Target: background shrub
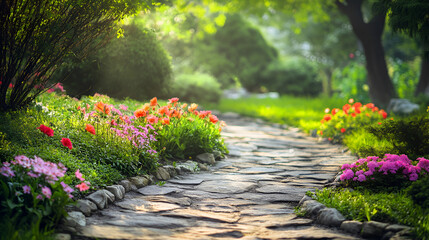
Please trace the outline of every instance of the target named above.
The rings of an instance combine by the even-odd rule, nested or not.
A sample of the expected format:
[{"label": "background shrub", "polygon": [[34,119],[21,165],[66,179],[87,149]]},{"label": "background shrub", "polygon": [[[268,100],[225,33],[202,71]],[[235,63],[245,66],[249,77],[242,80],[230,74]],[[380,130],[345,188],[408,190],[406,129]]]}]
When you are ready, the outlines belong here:
[{"label": "background shrub", "polygon": [[282,94],[286,94],[312,96],[318,95],[322,90],[322,82],[317,76],[317,72],[315,66],[305,59],[303,58],[292,58],[282,61],[277,61],[271,62],[262,74],[263,83],[268,90],[278,92]]},{"label": "background shrub", "polygon": [[407,190],[408,195],[410,196],[414,203],[419,205],[423,208],[429,210],[429,177],[424,177],[411,184],[411,185]]},{"label": "background shrub", "polygon": [[56,77],[60,79],[62,76],[69,75],[64,85],[69,95],[74,96],[91,95],[97,92],[107,94],[112,97],[121,98],[129,97],[140,100],[147,99],[153,96],[163,97],[167,95],[172,73],[171,67],[170,58],[156,38],[154,33],[135,24],[123,26],[125,37],[112,39],[104,48],[99,50],[95,55],[89,57],[84,61],[74,58],[69,58],[67,62],[60,68]]},{"label": "background shrub", "polygon": [[179,97],[182,100],[188,102],[218,102],[221,96],[221,92],[220,85],[215,78],[210,75],[202,73],[197,73],[193,74],[182,74],[175,77],[175,80],[171,91],[173,96]]}]

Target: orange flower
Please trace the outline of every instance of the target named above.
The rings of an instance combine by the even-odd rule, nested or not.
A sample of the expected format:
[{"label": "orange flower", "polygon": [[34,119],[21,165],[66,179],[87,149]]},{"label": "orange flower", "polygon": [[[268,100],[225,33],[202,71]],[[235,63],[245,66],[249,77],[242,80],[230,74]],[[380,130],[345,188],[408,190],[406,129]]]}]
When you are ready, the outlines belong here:
[{"label": "orange flower", "polygon": [[346,131],[346,129],[345,128],[341,128],[340,132],[341,130],[341,133],[345,133]]},{"label": "orange flower", "polygon": [[351,105],[350,104],[346,104],[343,106],[343,110],[345,114],[348,114],[348,112],[351,107]]},{"label": "orange flower", "polygon": [[333,116],[341,110],[337,108],[332,109],[332,112],[331,113]]},{"label": "orange flower", "polygon": [[328,109],[327,107],[325,110],[325,113],[329,113],[330,111],[329,107]]},{"label": "orange flower", "polygon": [[110,113],[110,109],[107,105],[100,101],[101,102],[99,102],[95,104],[95,108],[96,110],[106,114],[109,114]]},{"label": "orange flower", "polygon": [[157,98],[155,97],[150,100],[150,105],[152,106],[156,106],[157,104]]},{"label": "orange flower", "polygon": [[351,98],[347,101],[351,104],[354,102],[354,99]]},{"label": "orange flower", "polygon": [[163,118],[162,120],[162,124],[165,125],[169,125],[170,123],[170,119],[166,117],[167,118]]},{"label": "orange flower", "polygon": [[210,121],[214,124],[218,122],[219,121],[217,117],[214,115],[210,115],[209,117]]},{"label": "orange flower", "polygon": [[184,104],[180,107],[184,109],[189,105],[185,103],[186,104]]},{"label": "orange flower", "polygon": [[149,103],[145,103],[142,108],[143,110],[148,111],[150,108],[150,104]]},{"label": "orange flower", "polygon": [[157,122],[158,120],[158,118],[156,116],[152,115],[148,115],[146,119],[147,119],[148,123],[153,124]]},{"label": "orange flower", "polygon": [[91,124],[86,124],[86,126],[85,130],[94,135],[96,134],[95,131],[94,125],[93,127]]},{"label": "orange flower", "polygon": [[326,121],[328,121],[332,119],[330,114],[327,114],[322,118]]},{"label": "orange flower", "polygon": [[323,135],[323,131],[320,131],[320,135]]},{"label": "orange flower", "polygon": [[356,113],[351,113],[352,118],[353,117],[356,117]]},{"label": "orange flower", "polygon": [[369,103],[365,105],[367,108],[371,109],[375,107],[376,106],[372,103]]},{"label": "orange flower", "polygon": [[142,109],[139,109],[135,111],[134,114],[134,115],[136,118],[145,117],[147,113],[146,110]]},{"label": "orange flower", "polygon": [[188,111],[190,112],[194,112],[198,107],[198,105],[194,103],[193,102],[190,106],[189,108],[188,106]]},{"label": "orange flower", "polygon": [[162,115],[167,113],[168,111],[168,107],[166,106],[164,106],[158,109],[158,114]]}]

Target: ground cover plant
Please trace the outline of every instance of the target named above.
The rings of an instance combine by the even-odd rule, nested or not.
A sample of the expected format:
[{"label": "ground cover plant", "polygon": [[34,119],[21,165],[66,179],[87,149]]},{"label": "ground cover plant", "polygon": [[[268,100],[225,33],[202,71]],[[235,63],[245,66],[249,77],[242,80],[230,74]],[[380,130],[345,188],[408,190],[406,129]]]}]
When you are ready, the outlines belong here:
[{"label": "ground cover plant", "polygon": [[[180,103],[178,98],[172,98],[167,101],[159,101],[156,97],[145,103],[129,99],[119,100],[100,94],[84,97],[80,100],[72,98],[61,93],[61,89],[54,89],[36,98],[36,104],[25,109],[0,113],[0,159],[4,159],[0,169],[0,200],[2,215],[7,223],[6,239],[26,239],[28,234],[43,240],[64,214],[64,206],[71,202],[71,198],[82,196],[82,191],[91,191],[116,182],[126,177],[154,172],[160,164],[170,160],[178,161],[193,158],[200,153],[217,151],[223,154],[227,151],[220,134],[223,123],[209,111],[198,110],[198,104]],[[81,191],[74,191],[67,186],[74,186]],[[18,217],[22,215],[29,216],[25,218]]]}]

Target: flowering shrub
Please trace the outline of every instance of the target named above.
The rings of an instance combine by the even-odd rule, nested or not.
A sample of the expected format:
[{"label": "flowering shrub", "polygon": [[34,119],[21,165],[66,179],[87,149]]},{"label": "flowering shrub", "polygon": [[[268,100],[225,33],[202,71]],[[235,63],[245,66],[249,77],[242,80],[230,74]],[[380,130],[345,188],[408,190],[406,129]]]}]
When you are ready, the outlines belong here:
[{"label": "flowering shrub", "polygon": [[329,109],[330,108],[325,109],[325,115],[321,121],[321,126],[318,134],[334,142],[341,142],[346,134],[348,134],[355,129],[371,124],[376,123],[381,124],[382,120],[387,118],[387,114],[384,110],[377,107],[372,103],[369,103],[364,105],[360,102],[356,102],[355,103],[353,99],[349,99],[349,103],[345,104],[341,109],[337,108]]},{"label": "flowering shrub", "polygon": [[[62,164],[58,163],[47,162],[36,156],[32,159],[22,155],[15,157],[13,161],[7,162],[3,162],[0,169],[0,205],[1,203],[0,213],[3,221],[13,221],[18,226],[29,226],[33,224],[40,224],[40,227],[50,228],[56,225],[61,218],[66,215],[65,209],[65,205],[72,202],[74,188],[70,186],[65,182],[72,182],[72,178],[66,175],[67,168]],[[77,170],[76,175],[81,182],[77,187],[82,191],[89,190],[88,183]]]},{"label": "flowering shrub", "polygon": [[413,165],[411,160],[405,155],[400,155],[386,154],[383,159],[371,156],[364,159],[360,159],[354,163],[350,164],[344,164],[341,168],[343,171],[339,179],[344,182],[348,186],[366,186],[371,188],[375,186],[378,187],[402,187],[410,184],[410,181],[415,181],[421,177],[426,176],[429,172],[429,160],[422,158],[417,159],[418,162],[416,166]]}]

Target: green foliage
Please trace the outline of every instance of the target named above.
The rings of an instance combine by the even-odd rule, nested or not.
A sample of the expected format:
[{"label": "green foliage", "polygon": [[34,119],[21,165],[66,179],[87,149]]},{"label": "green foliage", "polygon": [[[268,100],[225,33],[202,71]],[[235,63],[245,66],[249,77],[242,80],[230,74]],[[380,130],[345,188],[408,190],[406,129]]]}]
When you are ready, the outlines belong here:
[{"label": "green foliage", "polygon": [[349,148],[351,152],[356,154],[361,157],[371,156],[375,156],[382,157],[387,153],[396,153],[391,142],[385,139],[379,139],[369,132],[364,128],[355,129],[351,134],[345,136],[343,140],[343,144],[344,144]]},{"label": "green foliage", "polygon": [[419,79],[418,75],[420,66],[420,59],[418,58],[413,61],[407,62],[398,62],[393,64],[391,68],[393,72],[392,76],[392,80],[397,90],[399,98],[405,98],[409,99],[414,97],[414,93],[418,83]]},{"label": "green foliage", "polygon": [[[381,140],[389,141],[393,147],[390,153],[401,154],[408,155],[410,159],[415,159],[419,157],[429,157],[429,119],[425,117],[413,117],[408,119],[401,119],[389,121],[385,121],[382,125],[368,127],[368,131]],[[374,153],[381,153],[373,146],[368,146],[368,150],[373,149]]]},{"label": "green foliage", "polygon": [[414,203],[418,205],[427,210],[429,210],[429,177],[424,177],[411,184],[411,185],[407,190],[408,195],[410,196]]},{"label": "green foliage", "polygon": [[[66,55],[73,54],[80,57],[87,54],[99,44],[112,37],[112,29],[115,24],[127,16],[134,14],[140,10],[147,10],[151,6],[147,3],[136,0],[119,0],[115,1],[107,0],[85,0],[81,1],[69,0],[56,1],[56,0],[30,1],[14,0],[1,3],[0,14],[2,18],[1,33],[8,33],[0,38],[0,50],[2,57],[0,61],[0,72],[2,83],[0,87],[0,110],[15,109],[27,105],[43,91],[43,87],[46,87],[51,76]],[[8,90],[9,84],[13,84],[12,88]],[[100,36],[101,41],[94,41]]]},{"label": "green foliage", "polygon": [[364,65],[356,61],[353,61],[341,70],[337,68],[333,73],[333,84],[334,92],[337,92],[338,97],[346,99],[352,98],[357,99],[364,102],[370,102],[369,93],[369,88],[367,84],[367,75],[366,70]]},{"label": "green foliage", "polygon": [[285,124],[301,128],[302,129],[307,132],[316,129],[320,126],[320,120],[324,115],[323,110],[328,106],[337,106],[342,104],[343,100],[335,98],[319,98],[297,97],[284,95],[277,99],[241,98],[243,99],[221,99],[220,103],[217,105],[210,106],[210,108],[215,108],[223,112],[235,112],[247,116],[262,118],[270,122]]},{"label": "green foliage", "polygon": [[217,78],[223,87],[229,87],[238,80],[242,86],[251,91],[259,91],[262,84],[260,74],[268,65],[271,62],[277,59],[277,52],[273,47],[269,46],[257,28],[253,27],[238,14],[228,15],[225,23],[222,27],[218,28],[215,34],[206,36],[199,46],[201,47],[196,58],[196,64],[205,63],[207,71]]},{"label": "green foliage", "polygon": [[261,78],[264,85],[268,90],[277,92],[284,94],[303,96],[317,96],[320,92],[322,88],[322,84],[318,76],[315,66],[308,61],[302,58],[291,58],[284,61],[277,61],[271,62],[263,72]]},{"label": "green foliage", "polygon": [[193,74],[181,74],[176,76],[171,91],[173,95],[178,97],[184,101],[189,102],[218,102],[220,98],[222,93],[220,88],[220,84],[211,75],[200,73],[195,73]]},{"label": "green foliage", "polygon": [[67,77],[67,79],[64,83],[67,93],[73,96],[91,95],[98,92],[117,98],[123,98],[128,97],[140,100],[144,100],[149,96],[157,96],[162,97],[167,95],[171,82],[171,77],[172,73],[170,59],[168,55],[156,38],[156,36],[151,30],[143,29],[134,23],[123,27],[125,37],[112,39],[106,46],[84,61],[74,58],[69,58],[68,63],[63,65],[56,77],[60,79]]},{"label": "green foliage", "polygon": [[324,204],[328,207],[332,207],[338,209],[346,218],[360,221],[367,220],[372,220],[391,223],[397,223],[414,227],[417,239],[428,239],[429,229],[429,216],[426,212],[422,210],[420,206],[414,204],[408,195],[402,192],[394,193],[374,193],[366,190],[360,191],[361,190],[350,191],[346,189],[324,189],[322,190],[316,190],[315,198]]}]

